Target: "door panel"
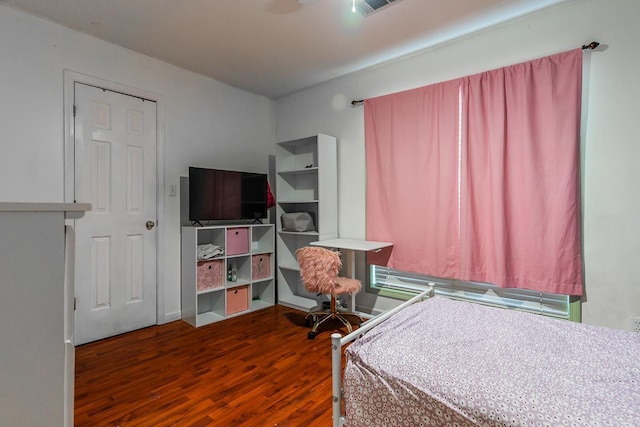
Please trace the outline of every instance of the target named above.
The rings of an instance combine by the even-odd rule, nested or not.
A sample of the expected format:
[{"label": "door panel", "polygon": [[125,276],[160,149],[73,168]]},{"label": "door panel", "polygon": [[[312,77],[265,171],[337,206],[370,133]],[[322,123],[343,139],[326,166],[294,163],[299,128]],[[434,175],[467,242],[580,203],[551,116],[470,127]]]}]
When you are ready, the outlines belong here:
[{"label": "door panel", "polygon": [[77,224],[75,343],[80,344],[156,324],[156,228],[147,229],[147,221],[156,222],[156,106],[154,102],[82,84],[75,83],[75,200],[91,201],[92,209]]}]

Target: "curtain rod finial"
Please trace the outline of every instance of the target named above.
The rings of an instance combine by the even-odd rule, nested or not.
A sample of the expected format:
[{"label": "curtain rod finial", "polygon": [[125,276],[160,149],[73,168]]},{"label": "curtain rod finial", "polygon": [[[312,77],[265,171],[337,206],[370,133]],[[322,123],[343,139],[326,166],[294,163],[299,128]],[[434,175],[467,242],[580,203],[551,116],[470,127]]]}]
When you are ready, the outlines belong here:
[{"label": "curtain rod finial", "polygon": [[365,101],[363,100],[352,100],[351,103],[351,105],[355,107],[356,106],[360,105]]},{"label": "curtain rod finial", "polygon": [[582,46],[582,49],[585,50],[587,49],[592,50],[596,49],[600,44],[599,42],[593,41],[591,43]]}]

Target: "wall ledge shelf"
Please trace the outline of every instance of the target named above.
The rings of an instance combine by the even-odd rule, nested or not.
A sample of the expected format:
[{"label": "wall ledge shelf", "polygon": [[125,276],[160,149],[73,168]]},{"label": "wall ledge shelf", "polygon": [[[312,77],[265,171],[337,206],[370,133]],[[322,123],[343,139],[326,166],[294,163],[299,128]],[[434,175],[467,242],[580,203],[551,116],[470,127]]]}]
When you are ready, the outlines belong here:
[{"label": "wall ledge shelf", "polygon": [[13,212],[17,211],[30,212],[54,212],[58,211],[79,212],[83,212],[91,210],[91,204],[87,203],[58,203],[36,202],[0,202],[0,211],[5,212]]}]

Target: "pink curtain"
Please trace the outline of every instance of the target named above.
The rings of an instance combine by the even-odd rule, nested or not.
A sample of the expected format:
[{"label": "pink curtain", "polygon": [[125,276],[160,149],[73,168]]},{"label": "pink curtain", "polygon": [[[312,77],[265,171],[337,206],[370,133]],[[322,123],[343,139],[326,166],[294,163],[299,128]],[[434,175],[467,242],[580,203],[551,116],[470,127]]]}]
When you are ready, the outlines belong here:
[{"label": "pink curtain", "polygon": [[579,218],[579,134],[581,90],[582,50],[571,51],[508,67],[479,74],[463,79],[463,119],[461,185],[461,236],[460,279],[492,283],[504,287],[516,287],[563,294],[582,295],[582,275]]},{"label": "pink curtain", "polygon": [[389,267],[436,276],[491,283],[504,287],[517,287],[573,295],[582,295],[581,256],[579,226],[579,130],[582,51],[576,50],[452,81],[365,101],[365,132],[367,163],[367,239],[394,242]]},{"label": "pink curtain", "polygon": [[458,100],[459,86],[457,82],[447,82],[391,95],[366,100],[364,104],[367,177],[366,217],[367,223],[367,240],[390,241],[395,243],[389,262],[392,267],[406,271],[424,272],[449,278],[456,271],[458,234],[457,217],[450,214],[457,210],[458,118]]}]

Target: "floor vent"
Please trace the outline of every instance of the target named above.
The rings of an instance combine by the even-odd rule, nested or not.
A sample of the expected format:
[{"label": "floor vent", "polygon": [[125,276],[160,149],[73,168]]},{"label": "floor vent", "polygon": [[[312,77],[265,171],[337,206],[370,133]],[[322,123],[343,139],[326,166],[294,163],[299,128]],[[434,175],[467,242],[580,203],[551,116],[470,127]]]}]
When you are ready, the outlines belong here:
[{"label": "floor vent", "polygon": [[356,10],[365,17],[394,4],[402,0],[356,0]]}]

